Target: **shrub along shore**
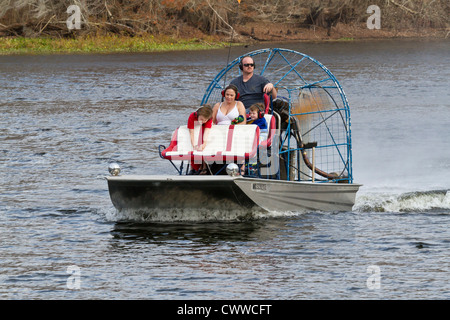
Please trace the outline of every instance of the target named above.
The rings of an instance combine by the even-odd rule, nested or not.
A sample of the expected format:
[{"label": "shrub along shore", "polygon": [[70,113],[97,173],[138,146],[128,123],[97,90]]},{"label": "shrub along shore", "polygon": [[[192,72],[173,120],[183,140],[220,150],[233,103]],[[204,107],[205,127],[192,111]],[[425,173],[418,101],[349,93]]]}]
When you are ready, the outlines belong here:
[{"label": "shrub along shore", "polygon": [[[230,46],[230,41],[229,37],[223,37],[203,36],[190,38],[186,37],[142,35],[134,36],[111,34],[105,35],[86,35],[75,37],[66,37],[62,38],[45,36],[39,37],[0,37],[0,55],[29,54],[83,54],[134,53],[176,51],[189,51],[224,48]],[[330,38],[325,29],[317,29],[309,32],[305,32],[300,36],[281,39],[270,37],[265,40],[257,40],[240,36],[231,42],[233,46],[261,43],[265,41],[274,42],[285,42],[302,41],[313,42],[370,40],[411,38],[418,39],[447,38],[444,33],[434,30],[406,32],[397,32],[381,31],[374,35],[367,35],[368,31],[360,27],[360,32],[350,32],[342,26]]]},{"label": "shrub along shore", "polygon": [[0,38],[0,55],[19,54],[70,54],[93,53],[119,53],[156,52],[182,50],[186,51],[219,48],[227,46],[227,42],[220,41],[213,39],[200,39],[196,38],[188,39],[178,39],[171,37],[160,37],[156,38],[150,35],[133,37],[112,34],[103,36],[89,36],[74,38],[57,38],[43,37],[39,38],[9,37]]}]

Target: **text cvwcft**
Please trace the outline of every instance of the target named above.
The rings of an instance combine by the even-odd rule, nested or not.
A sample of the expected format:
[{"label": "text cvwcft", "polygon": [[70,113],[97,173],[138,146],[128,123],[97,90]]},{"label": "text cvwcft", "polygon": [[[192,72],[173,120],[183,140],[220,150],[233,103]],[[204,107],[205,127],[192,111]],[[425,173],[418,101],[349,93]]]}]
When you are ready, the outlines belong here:
[{"label": "text cvwcft", "polygon": [[270,309],[272,305],[268,304],[225,304],[218,308],[214,308],[210,306],[189,306],[185,303],[184,306],[179,306],[177,312],[178,315],[202,315],[206,318],[214,313],[224,315],[270,315]]}]

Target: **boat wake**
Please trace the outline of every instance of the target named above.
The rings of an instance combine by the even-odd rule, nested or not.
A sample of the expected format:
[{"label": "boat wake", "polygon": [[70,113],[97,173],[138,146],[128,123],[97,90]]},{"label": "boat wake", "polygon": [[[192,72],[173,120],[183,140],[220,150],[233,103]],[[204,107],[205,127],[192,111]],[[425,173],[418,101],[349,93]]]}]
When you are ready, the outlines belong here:
[{"label": "boat wake", "polygon": [[[268,212],[255,209],[251,210],[225,210],[172,209],[168,210],[158,209],[142,211],[129,209],[120,211],[113,209],[106,214],[106,219],[110,221],[157,222],[196,222],[231,221],[250,221],[271,218],[280,218],[296,216],[307,213],[308,211],[285,212],[273,211]],[[429,191],[418,191],[402,193],[376,192],[369,192],[358,194],[352,211],[358,213],[377,212],[392,212],[397,213],[420,212],[427,212],[450,213],[450,190],[433,190]]]},{"label": "boat wake", "polygon": [[219,210],[183,209],[158,209],[138,210],[126,209],[124,210],[116,211],[108,216],[109,220],[118,221],[149,222],[178,222],[183,221],[187,222],[202,221],[243,221],[255,219],[258,212],[247,210],[235,210],[223,211]]},{"label": "boat wake", "polygon": [[170,209],[165,210],[161,209],[153,209],[144,211],[128,209],[119,211],[114,209],[105,214],[107,220],[117,222],[140,222],[144,223],[149,222],[207,222],[222,221],[226,222],[239,221],[251,221],[270,218],[276,218],[294,216],[300,215],[305,213],[305,211],[287,212],[272,211],[270,212],[256,209],[240,210],[221,210],[177,209]]},{"label": "boat wake", "polygon": [[380,192],[372,193],[363,193],[357,194],[356,201],[352,211],[359,212],[401,212],[405,213],[412,212],[433,212],[450,213],[450,190],[432,190],[428,191],[418,191],[402,193],[384,193]]},{"label": "boat wake", "polygon": [[[113,208],[105,214],[107,220],[117,222],[129,221],[134,222],[191,222],[238,221],[251,221],[270,218],[284,218],[302,215],[311,211],[300,211],[290,212],[271,211],[269,212],[255,209],[249,210],[221,210],[175,209],[165,210],[161,209],[145,210],[147,211],[126,209],[119,211]],[[357,194],[356,201],[352,211],[357,213],[380,212],[408,213],[419,212],[426,212],[450,214],[450,190],[432,190],[430,191],[419,191],[399,193],[385,192],[369,192]]]}]

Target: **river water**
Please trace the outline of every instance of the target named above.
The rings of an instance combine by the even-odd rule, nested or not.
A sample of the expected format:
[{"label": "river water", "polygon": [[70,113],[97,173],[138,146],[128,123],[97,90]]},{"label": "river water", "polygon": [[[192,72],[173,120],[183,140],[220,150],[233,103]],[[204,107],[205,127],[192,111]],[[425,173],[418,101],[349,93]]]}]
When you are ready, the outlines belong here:
[{"label": "river water", "polygon": [[450,231],[450,42],[446,40],[433,41],[389,40],[390,41],[270,44],[259,47],[231,48],[231,58],[262,47],[279,46],[306,53],[327,66],[339,80],[347,95],[351,110],[354,172],[355,182],[363,184],[352,212],[271,213],[266,217],[249,221],[149,222],[117,214],[109,198],[105,177],[109,162],[119,162],[125,174],[176,174],[171,165],[159,158],[157,147],[170,141],[171,133],[198,105],[209,82],[226,64],[229,49],[211,50],[189,53],[98,55],[0,56],[0,299],[446,299],[450,298]]}]

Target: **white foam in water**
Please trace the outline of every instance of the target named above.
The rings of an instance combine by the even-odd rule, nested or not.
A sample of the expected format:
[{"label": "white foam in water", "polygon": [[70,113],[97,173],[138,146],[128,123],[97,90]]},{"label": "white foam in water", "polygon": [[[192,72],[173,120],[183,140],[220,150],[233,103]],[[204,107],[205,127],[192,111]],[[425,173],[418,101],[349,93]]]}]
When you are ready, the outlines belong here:
[{"label": "white foam in water", "polygon": [[419,212],[433,210],[450,210],[450,190],[434,190],[430,191],[417,191],[401,193],[383,193],[369,192],[357,194],[356,202],[354,208],[355,211],[364,212],[374,211],[381,212]]},{"label": "white foam in water", "polygon": [[[136,211],[128,209],[119,211],[112,207],[102,213],[107,221],[117,222],[122,221],[145,222],[200,222],[223,221],[248,221],[261,219],[294,217],[310,212],[308,211],[282,212],[278,211],[250,210],[226,210],[176,209]],[[357,193],[356,202],[353,208],[353,212],[418,212],[437,211],[450,212],[450,190],[415,191],[409,192],[396,192],[384,188],[384,190],[372,191],[363,190]]]},{"label": "white foam in water", "polygon": [[151,222],[167,222],[190,221],[223,221],[246,220],[254,219],[253,211],[242,211],[232,210],[225,212],[217,210],[213,210],[173,209],[151,209],[143,211],[141,210],[135,211],[137,210],[125,209],[127,210],[116,211],[115,214],[107,216],[110,220],[119,221]]},{"label": "white foam in water", "polygon": [[128,209],[119,211],[114,208],[105,212],[106,220],[115,222],[122,221],[147,222],[178,222],[182,221],[187,222],[227,221],[245,221],[269,218],[277,218],[295,216],[306,213],[302,211],[294,212],[280,212],[276,211],[268,212],[261,210],[231,210],[227,211],[215,210],[187,209],[174,209],[164,210],[160,209],[156,210],[137,211]]}]

